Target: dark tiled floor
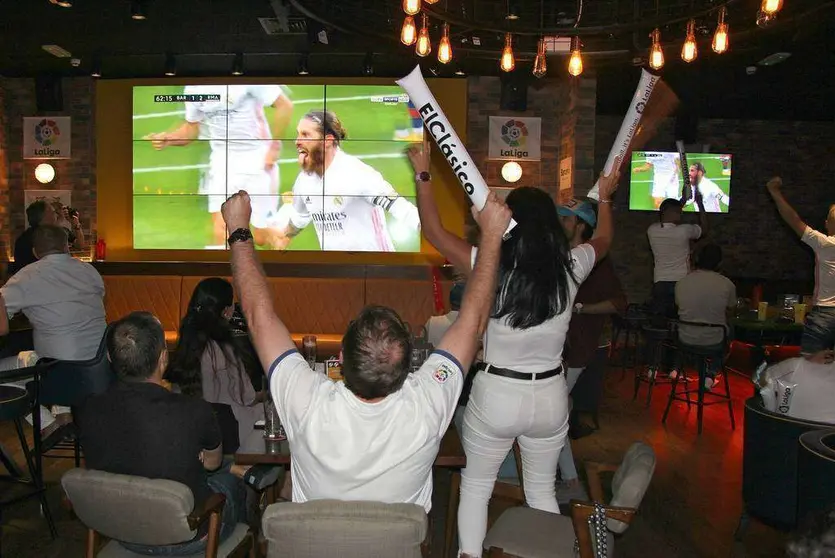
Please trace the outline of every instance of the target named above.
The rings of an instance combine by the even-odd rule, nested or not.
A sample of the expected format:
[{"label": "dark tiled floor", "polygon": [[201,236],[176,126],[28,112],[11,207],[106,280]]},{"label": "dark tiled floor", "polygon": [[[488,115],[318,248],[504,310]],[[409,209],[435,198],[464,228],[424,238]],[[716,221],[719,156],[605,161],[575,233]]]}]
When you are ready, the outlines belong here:
[{"label": "dark tiled floor", "polygon": [[[601,431],[574,442],[575,459],[616,462],[634,440],[643,440],[654,447],[659,459],[656,474],[636,520],[616,546],[616,555],[625,558],[669,558],[782,557],[786,536],[753,521],[742,544],[734,544],[733,533],[741,508],[742,401],[752,392],[745,378],[731,376],[738,424],[736,431],[730,431],[726,407],[714,406],[705,413],[705,433],[697,437],[695,409],[689,413],[684,403],[674,405],[666,427],[660,422],[669,387],[657,386],[652,406],[646,409],[642,400],[631,401],[632,375],[622,380],[620,370],[612,370],[607,378],[605,396],[600,415]],[[60,538],[52,542],[34,499],[3,510],[2,556],[21,558],[83,557],[84,530],[59,503],[58,481],[62,472],[72,466],[70,460],[47,460],[47,479],[50,484],[49,496],[58,524]],[[448,474],[441,473],[436,480],[436,509],[434,556],[440,557],[449,481]],[[3,423],[0,427],[0,441],[22,461],[11,426]],[[496,501],[491,505],[491,518],[495,517],[512,502]],[[0,488],[5,499],[10,489],[3,484]]]}]

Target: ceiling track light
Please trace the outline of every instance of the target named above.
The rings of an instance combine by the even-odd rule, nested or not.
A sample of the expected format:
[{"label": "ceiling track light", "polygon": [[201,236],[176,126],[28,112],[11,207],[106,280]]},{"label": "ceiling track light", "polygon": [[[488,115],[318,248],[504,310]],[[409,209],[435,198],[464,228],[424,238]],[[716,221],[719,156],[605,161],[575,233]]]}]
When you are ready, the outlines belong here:
[{"label": "ceiling track light", "polygon": [[244,73],[244,56],[242,52],[239,52],[234,55],[234,57],[231,74],[234,76],[242,76]]},{"label": "ceiling track light", "polygon": [[444,22],[442,36],[438,48],[438,61],[442,64],[448,64],[452,59],[452,49],[449,34],[449,25]]},{"label": "ceiling track light", "polygon": [[131,19],[139,21],[144,21],[147,17],[145,2],[142,0],[131,0]]},{"label": "ceiling track light", "polygon": [[177,71],[176,58],[173,54],[169,53],[166,56],[164,71],[164,74],[169,77],[176,76]]},{"label": "ceiling track light", "polygon": [[72,7],[72,0],[49,0],[50,4],[65,8],[69,8]]},{"label": "ceiling track light", "polygon": [[422,26],[417,39],[416,52],[419,57],[427,57],[431,52],[431,42],[428,25],[428,17],[424,12],[422,15]]},{"label": "ceiling track light", "polygon": [[688,21],[685,41],[682,46],[681,59],[687,63],[692,63],[698,56],[698,47],[695,35],[695,20],[693,19]]},{"label": "ceiling track light", "polygon": [[712,49],[716,54],[721,54],[727,51],[729,47],[729,29],[725,19],[727,12],[726,8],[723,6],[719,12],[717,27],[712,40]]},{"label": "ceiling track light", "polygon": [[518,0],[507,0],[507,9],[505,19],[512,21],[517,21],[520,17],[520,9]]},{"label": "ceiling track light", "polygon": [[501,54],[500,65],[501,70],[505,72],[512,72],[515,68],[515,58],[512,46],[512,33],[506,33],[505,38],[505,44]]},{"label": "ceiling track light", "polygon": [[96,78],[102,78],[101,60],[98,55],[94,55],[92,59],[91,70],[91,77]]},{"label": "ceiling track light", "polygon": [[664,65],[664,54],[660,42],[660,30],[656,27],[649,36],[652,38],[652,43],[649,56],[649,66],[655,70],[660,70]]}]

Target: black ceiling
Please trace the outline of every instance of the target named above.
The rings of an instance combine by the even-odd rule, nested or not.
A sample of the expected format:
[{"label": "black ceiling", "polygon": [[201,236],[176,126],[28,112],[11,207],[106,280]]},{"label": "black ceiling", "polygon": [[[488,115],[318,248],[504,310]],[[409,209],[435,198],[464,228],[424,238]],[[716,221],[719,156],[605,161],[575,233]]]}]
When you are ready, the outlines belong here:
[{"label": "black ceiling", "polygon": [[[430,57],[423,61],[426,70],[452,76],[456,68],[477,75],[499,75],[498,58],[503,30],[514,32],[520,79],[530,79],[530,63],[540,32],[582,36],[587,70],[598,75],[598,109],[617,114],[624,109],[638,79],[638,65],[646,56],[651,28],[660,26],[668,63],[661,72],[690,108],[706,116],[835,120],[835,0],[788,0],[774,23],[764,29],[754,25],[759,0],[585,0],[579,24],[575,27],[579,0],[442,0],[426,8],[431,17],[433,40],[437,41],[443,20],[451,24],[455,60],[449,67],[438,64]],[[143,21],[132,20],[130,0],[72,0],[72,8],[62,8],[44,0],[0,2],[0,17],[4,30],[0,37],[0,75],[29,76],[46,73],[89,74],[94,59],[99,59],[105,78],[162,76],[166,52],[176,55],[179,75],[230,75],[235,52],[244,52],[247,75],[278,76],[295,74],[301,53],[308,53],[311,75],[361,75],[367,53],[372,51],[375,75],[400,76],[418,61],[413,51],[396,40],[403,17],[400,0],[149,0],[143,2],[148,18]],[[717,7],[727,5],[732,50],[721,57],[709,51],[710,34],[715,26]],[[699,60],[685,65],[678,56],[686,20],[695,15],[701,39]],[[78,68],[41,50],[44,43],[60,45],[82,61]],[[779,50],[793,54],[787,61],[772,67],[755,66],[760,59]],[[549,77],[565,74],[565,59],[554,55],[549,60]],[[329,44],[319,44],[313,38],[324,28]],[[506,20],[508,5],[520,16],[517,21]],[[480,37],[481,47],[472,46],[473,35]],[[752,76],[745,72],[748,65],[758,68]],[[275,34],[267,34],[264,25],[274,28]]]}]

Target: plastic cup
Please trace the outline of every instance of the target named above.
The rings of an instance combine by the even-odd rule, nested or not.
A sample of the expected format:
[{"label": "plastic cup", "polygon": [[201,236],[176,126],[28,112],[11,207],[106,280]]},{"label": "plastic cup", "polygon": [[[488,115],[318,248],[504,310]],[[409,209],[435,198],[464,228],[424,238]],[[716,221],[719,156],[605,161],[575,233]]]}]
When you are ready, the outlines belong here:
[{"label": "plastic cup", "polygon": [[757,317],[758,321],[765,321],[767,317],[768,307],[768,302],[759,302],[758,306]]}]

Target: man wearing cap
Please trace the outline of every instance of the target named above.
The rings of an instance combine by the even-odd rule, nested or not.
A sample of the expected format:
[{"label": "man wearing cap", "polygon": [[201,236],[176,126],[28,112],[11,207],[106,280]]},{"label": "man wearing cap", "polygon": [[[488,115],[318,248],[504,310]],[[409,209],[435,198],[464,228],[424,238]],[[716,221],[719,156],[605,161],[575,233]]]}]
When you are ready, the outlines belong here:
[{"label": "man wearing cap", "polygon": [[[570,393],[580,375],[593,361],[598,350],[610,344],[603,334],[609,316],[626,312],[627,300],[610,257],[606,257],[597,264],[588,277],[580,286],[575,299],[575,304],[566,339],[564,361],[567,366],[566,381]],[[572,199],[565,205],[557,207],[562,225],[572,248],[586,242],[592,237],[597,223],[596,204],[584,199]],[[562,482],[558,486],[557,495],[560,502],[569,501],[573,498],[585,499],[585,495],[579,480],[570,445],[566,444],[560,456],[559,463]],[[576,417],[571,418],[573,437],[578,437]]]}]

